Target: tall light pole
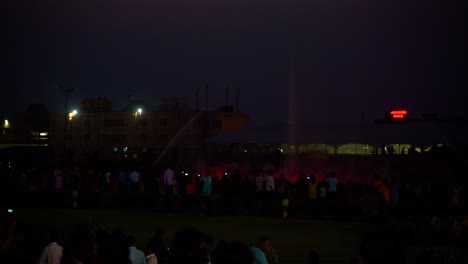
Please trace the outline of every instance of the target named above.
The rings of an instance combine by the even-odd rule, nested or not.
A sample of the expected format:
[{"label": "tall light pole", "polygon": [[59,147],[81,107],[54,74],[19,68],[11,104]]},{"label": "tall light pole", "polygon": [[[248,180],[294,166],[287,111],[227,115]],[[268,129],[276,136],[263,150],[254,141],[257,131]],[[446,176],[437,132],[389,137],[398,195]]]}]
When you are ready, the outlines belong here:
[{"label": "tall light pole", "polygon": [[135,116],[134,123],[135,127],[134,142],[133,147],[135,152],[134,156],[136,153],[138,156],[138,152],[140,149],[140,143],[142,139],[140,138],[139,137],[139,128],[138,123],[141,122],[141,118],[143,111],[143,109],[142,108],[138,108],[134,113],[134,118]]},{"label": "tall light pole", "polygon": [[60,87],[65,94],[65,114],[64,133],[64,146],[63,144],[64,150],[64,154],[66,157],[67,141],[68,122],[69,115],[68,110],[68,101],[69,93],[73,92],[75,90],[71,88],[64,89],[62,85],[60,85]]}]

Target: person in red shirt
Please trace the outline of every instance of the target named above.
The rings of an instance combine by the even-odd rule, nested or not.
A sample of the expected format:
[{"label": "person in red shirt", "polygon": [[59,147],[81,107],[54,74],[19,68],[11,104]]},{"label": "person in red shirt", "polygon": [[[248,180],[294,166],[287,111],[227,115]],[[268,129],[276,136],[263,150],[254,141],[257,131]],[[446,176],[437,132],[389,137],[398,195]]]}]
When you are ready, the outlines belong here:
[{"label": "person in red shirt", "polygon": [[382,180],[380,179],[380,175],[378,174],[376,174],[372,183],[372,185],[377,192],[381,192],[380,191],[382,184]]},{"label": "person in red shirt", "polygon": [[380,191],[382,194],[384,198],[387,205],[391,204],[390,203],[390,191],[388,186],[387,179],[384,179],[380,187]]}]

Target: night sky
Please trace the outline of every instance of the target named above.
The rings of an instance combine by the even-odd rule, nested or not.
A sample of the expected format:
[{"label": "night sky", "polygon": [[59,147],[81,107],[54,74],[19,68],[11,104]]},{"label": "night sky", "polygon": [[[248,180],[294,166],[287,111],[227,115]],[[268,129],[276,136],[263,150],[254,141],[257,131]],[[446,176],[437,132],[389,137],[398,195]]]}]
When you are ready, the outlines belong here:
[{"label": "night sky", "polygon": [[250,114],[254,123],[285,122],[292,108],[295,112],[295,120],[306,122],[357,122],[362,118],[369,121],[382,117],[384,112],[392,108],[406,108],[413,114],[432,112],[467,115],[468,111],[463,90],[467,87],[467,63],[463,8],[454,1],[352,0],[199,0],[195,1],[167,0],[131,0],[31,1],[12,0],[1,13],[6,19],[6,27],[7,59],[2,61],[2,97],[9,98],[0,104],[0,116],[8,116],[15,112],[25,110],[28,104],[34,102],[45,103],[52,112],[64,111],[64,95],[57,87],[58,83],[77,90],[71,94],[70,106],[78,106],[81,98],[88,96],[107,96],[113,100],[115,110],[120,110],[129,93],[136,99],[160,98],[164,96],[186,96],[193,104],[196,89],[208,83],[210,87],[210,106],[214,108],[224,103],[224,89],[226,85],[241,89],[241,110]]}]

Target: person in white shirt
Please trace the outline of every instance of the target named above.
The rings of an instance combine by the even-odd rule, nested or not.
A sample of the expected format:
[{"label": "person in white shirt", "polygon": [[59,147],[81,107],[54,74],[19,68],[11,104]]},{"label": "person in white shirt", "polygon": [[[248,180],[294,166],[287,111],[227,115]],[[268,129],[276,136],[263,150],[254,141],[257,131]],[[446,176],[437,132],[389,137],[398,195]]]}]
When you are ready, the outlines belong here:
[{"label": "person in white shirt", "polygon": [[54,231],[53,233],[52,231],[50,239],[51,243],[50,243],[43,249],[38,261],[37,260],[37,264],[60,264],[63,254],[63,247],[57,243],[57,235]]},{"label": "person in white shirt", "polygon": [[275,189],[275,184],[274,179],[271,175],[271,173],[269,173],[265,180],[266,184],[265,190],[268,192],[273,192]]},{"label": "person in white shirt", "polygon": [[147,264],[158,264],[157,258],[155,254],[153,253],[151,254],[146,257],[147,259]]},{"label": "person in white shirt", "polygon": [[165,189],[167,195],[172,195],[174,190],[175,175],[173,170],[168,167],[164,172],[163,178],[163,182]]},{"label": "person in white shirt", "polygon": [[140,173],[136,170],[132,170],[128,177],[131,185],[132,191],[133,192],[137,192],[140,184]]},{"label": "person in white shirt", "polygon": [[150,248],[148,248],[147,251],[148,255],[146,257],[147,264],[158,264],[158,260],[156,255],[155,254],[154,249]]}]

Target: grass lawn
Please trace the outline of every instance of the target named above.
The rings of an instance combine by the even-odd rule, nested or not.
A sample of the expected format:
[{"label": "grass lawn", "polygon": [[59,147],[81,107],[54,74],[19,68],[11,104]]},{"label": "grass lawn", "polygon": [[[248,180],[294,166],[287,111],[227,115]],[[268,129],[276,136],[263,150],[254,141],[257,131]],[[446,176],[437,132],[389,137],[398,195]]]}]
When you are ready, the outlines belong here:
[{"label": "grass lawn", "polygon": [[166,229],[168,245],[177,229],[185,227],[194,227],[211,235],[214,241],[222,239],[230,241],[236,240],[249,244],[253,242],[261,235],[265,234],[271,237],[273,245],[277,251],[280,258],[280,263],[286,264],[291,263],[305,263],[307,254],[310,249],[314,249],[321,255],[322,263],[337,264],[347,263],[350,258],[358,255],[361,239],[370,233],[383,230],[385,225],[352,222],[322,221],[302,219],[288,219],[284,221],[278,218],[271,218],[240,216],[213,216],[181,214],[169,214],[144,212],[51,209],[19,209],[14,212],[20,226],[35,226],[43,228],[54,227],[66,236],[75,225],[93,221],[111,228],[121,228],[125,233],[135,235],[138,246],[143,247],[155,228],[162,227]]}]

